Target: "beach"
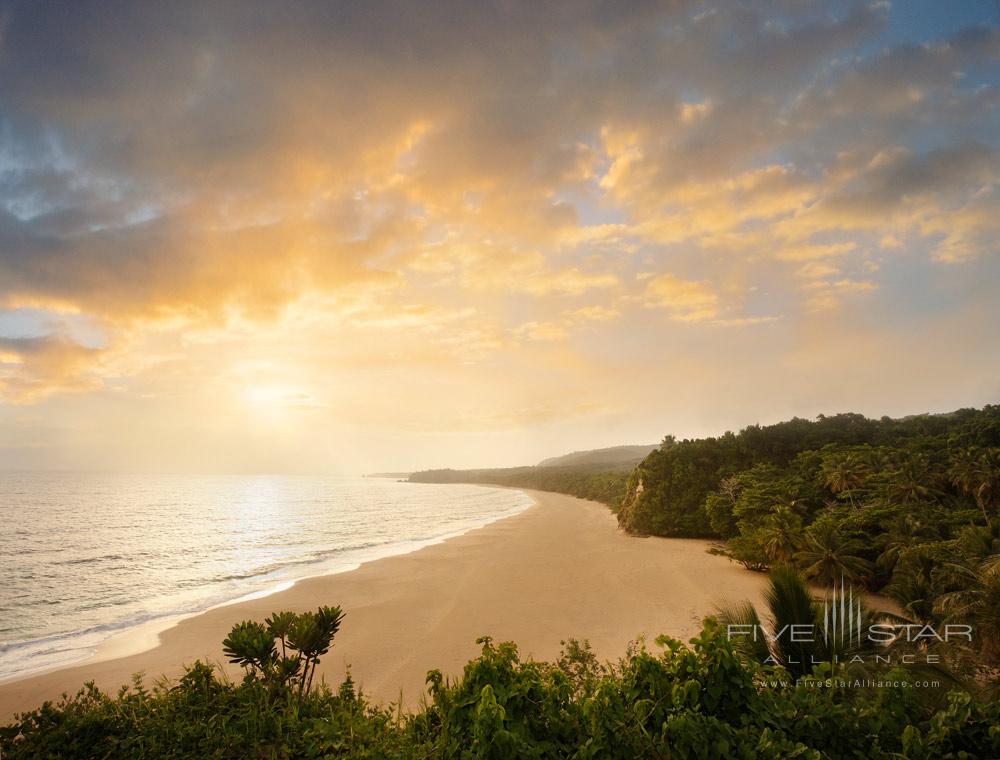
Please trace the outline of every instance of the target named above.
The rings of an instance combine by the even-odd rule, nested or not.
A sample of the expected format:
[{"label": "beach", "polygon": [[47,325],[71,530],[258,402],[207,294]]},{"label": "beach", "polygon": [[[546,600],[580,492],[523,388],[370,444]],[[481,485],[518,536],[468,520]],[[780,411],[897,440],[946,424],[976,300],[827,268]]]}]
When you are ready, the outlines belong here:
[{"label": "beach", "polygon": [[162,630],[127,633],[100,646],[95,656],[84,663],[0,684],[0,722],[93,680],[101,689],[115,691],[140,671],[149,685],[162,676],[176,680],[196,658],[218,664],[236,679],[242,671],[226,662],[220,644],[234,623],[247,619],[262,620],[276,610],[306,611],[321,605],[340,605],[347,615],[333,647],[324,658],[317,674],[336,688],[349,668],[356,683],[375,701],[416,707],[425,693],[425,674],[434,667],[453,677],[480,650],[475,641],[480,635],[517,642],[522,656],[548,660],[558,656],[563,639],[587,639],[600,659],[617,659],[639,635],[651,641],[662,632],[685,640],[699,631],[701,619],[719,603],[748,599],[759,605],[767,576],[750,572],[724,558],[708,554],[709,541],[628,536],[618,529],[615,517],[605,505],[555,493],[526,491],[536,503],[526,511],[418,551],[369,562],[352,571],[306,579],[277,593],[208,610]]}]

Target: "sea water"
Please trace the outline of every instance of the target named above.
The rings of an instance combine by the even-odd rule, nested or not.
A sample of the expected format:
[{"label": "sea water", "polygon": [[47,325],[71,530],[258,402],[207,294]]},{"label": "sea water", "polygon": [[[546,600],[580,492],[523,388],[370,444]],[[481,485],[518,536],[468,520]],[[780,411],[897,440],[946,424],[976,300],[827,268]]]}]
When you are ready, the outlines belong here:
[{"label": "sea water", "polygon": [[416,484],[387,479],[310,476],[202,476],[53,473],[0,473],[0,680],[84,659],[105,639],[143,624],[190,614],[227,601],[281,590],[300,578],[353,569],[365,561],[412,551],[525,510],[532,500],[520,491],[471,485]]}]

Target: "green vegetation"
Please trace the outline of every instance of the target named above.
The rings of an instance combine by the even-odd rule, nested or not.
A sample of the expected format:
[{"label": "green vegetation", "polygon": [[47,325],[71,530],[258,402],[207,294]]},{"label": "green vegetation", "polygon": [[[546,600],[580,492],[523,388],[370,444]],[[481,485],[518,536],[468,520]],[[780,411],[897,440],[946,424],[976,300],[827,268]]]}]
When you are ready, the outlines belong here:
[{"label": "green vegetation", "polygon": [[[570,640],[556,663],[524,661],[513,644],[481,639],[482,652],[453,683],[431,670],[426,701],[414,714],[369,703],[349,678],[335,691],[314,680],[316,665],[330,647],[344,616],[338,607],[239,623],[223,643],[226,655],[246,670],[242,682],[231,683],[206,664],[196,663],[178,683],[146,687],[141,680],[111,697],[88,685],[76,695],[27,713],[0,732],[3,758],[132,757],[569,758],[889,758],[964,758],[1000,756],[1000,434],[1000,406],[943,415],[873,420],[853,414],[751,427],[715,438],[664,442],[632,470],[611,463],[416,473],[410,479],[423,482],[475,482],[552,490],[605,502],[617,510],[621,526],[632,533],[717,538],[717,552],[771,576],[764,609],[745,603],[721,610],[688,645],[662,637],[654,651],[636,644],[616,663],[600,663],[586,644]],[[857,606],[856,622],[973,626],[969,644],[897,639],[882,645],[836,633],[808,643],[791,636],[792,625],[821,625],[828,608],[813,597],[806,582],[828,587],[845,581],[885,594],[900,604],[904,619]],[[770,630],[772,636],[733,638],[731,627]],[[923,656],[924,664],[901,664],[898,655]]]},{"label": "green vegetation", "polygon": [[752,426],[714,438],[678,441],[670,435],[632,471],[594,461],[586,466],[530,467],[483,470],[436,470],[413,474],[411,480],[423,482],[474,482],[549,490],[600,501],[616,510],[622,528],[633,534],[722,539],[718,550],[756,572],[786,563],[800,570],[815,584],[829,585],[842,578],[893,597],[912,620],[925,623],[960,622],[975,625],[985,678],[1000,679],[1000,530],[996,518],[1000,497],[1000,406],[987,406],[981,410],[965,409],[948,414],[873,420],[857,414],[822,415],[814,421],[796,419],[769,426]]},{"label": "green vegetation", "polygon": [[[805,578],[791,567],[781,566],[772,571],[764,595],[766,607],[763,611],[748,602],[721,608],[717,618],[730,632],[735,650],[749,662],[780,665],[796,678],[829,674],[845,680],[877,679],[895,663],[905,662],[909,678],[938,682],[988,698],[991,693],[973,678],[959,640],[938,641],[932,636],[909,635],[901,628],[910,622],[889,613],[869,609],[859,593],[857,601],[851,588],[846,599],[843,586],[829,590],[822,602],[814,597]],[[851,626],[831,624],[828,615],[832,607],[850,615]],[[803,628],[815,635],[800,635]]]},{"label": "green vegetation", "polygon": [[459,470],[449,469],[430,470],[413,473],[409,478],[410,482],[438,483],[473,483],[525,488],[563,493],[603,503],[616,510],[626,495],[626,488],[631,472],[656,446],[627,445],[600,449],[573,452],[569,454],[544,460],[535,466],[504,468]]},{"label": "green vegetation", "polygon": [[891,596],[915,623],[962,623],[975,626],[981,678],[1000,683],[1000,519],[1000,405],[943,414],[873,420],[857,414],[822,415],[814,421],[796,419],[769,426],[752,426],[714,438],[678,441],[670,435],[631,472],[609,465],[429,471],[412,475],[411,480],[425,482],[473,482],[551,490],[600,501],[616,510],[622,528],[633,534],[721,539],[717,550],[753,570],[762,571],[785,564],[800,570],[813,584],[830,585],[842,579]]},{"label": "green vegetation", "polygon": [[[653,650],[635,644],[615,663],[600,663],[585,643],[569,641],[556,663],[522,660],[514,644],[481,639],[482,651],[453,683],[434,670],[428,674],[429,699],[417,713],[407,713],[371,705],[348,678],[335,690],[301,680],[329,648],[342,616],[336,607],[309,614],[276,613],[264,623],[243,622],[226,639],[227,654],[247,670],[239,684],[221,678],[210,666],[197,662],[177,684],[159,683],[148,690],[140,680],[111,697],[90,686],[56,704],[47,703],[0,730],[0,753],[5,758],[358,758],[805,758],[970,758],[1000,755],[1000,703],[981,701],[963,689],[919,688],[911,669],[888,666],[874,676],[880,685],[830,689],[827,684],[850,675],[825,663],[795,682],[792,669],[762,664],[734,648],[723,626],[711,617],[690,646],[662,636]],[[816,614],[802,581],[785,571],[774,578],[770,611],[791,621]],[[787,653],[788,641],[775,645]]]},{"label": "green vegetation", "polygon": [[619,514],[622,526],[630,532],[655,535],[735,538],[759,529],[770,515],[783,506],[806,526],[831,510],[862,523],[875,509],[880,520],[937,508],[949,526],[974,523],[989,526],[1000,499],[1000,407],[989,406],[981,410],[964,409],[947,415],[925,415],[896,420],[885,417],[877,421],[853,413],[819,417],[816,421],[797,419],[764,427],[754,426],[713,438],[677,441],[671,435],[632,472]]},{"label": "green vegetation", "polygon": [[269,617],[264,624],[252,621],[244,621],[236,625],[223,643],[223,649],[230,662],[240,665],[259,681],[269,686],[272,692],[277,693],[292,685],[299,700],[310,690],[320,657],[328,652],[333,640],[341,625],[343,614],[339,607],[320,607],[316,613],[300,613],[282,612]]},{"label": "green vegetation", "polygon": [[435,483],[473,483],[525,488],[569,494],[581,498],[597,501],[616,509],[626,494],[626,488],[632,467],[624,467],[618,463],[594,463],[586,465],[568,466],[540,466],[471,470],[455,470],[451,469],[431,470],[414,473],[408,478],[412,482]]},{"label": "green vegetation", "polygon": [[786,564],[798,569],[814,583],[829,586],[843,578],[894,598],[913,621],[932,624],[963,623],[975,626],[981,677],[996,682],[1000,663],[1000,532],[996,518],[1000,495],[1000,407],[989,406],[981,410],[961,410],[950,414],[874,420],[853,413],[819,418],[814,422],[798,419],[766,427],[754,426],[715,438],[679,441],[669,437],[633,471],[618,515],[621,526],[632,533],[672,536],[716,537],[723,540],[718,551],[758,572]]},{"label": "green vegetation", "polygon": [[644,459],[647,455],[658,447],[654,445],[622,445],[613,447],[592,450],[576,451],[561,456],[548,458],[538,463],[537,467],[618,467],[631,469]]}]

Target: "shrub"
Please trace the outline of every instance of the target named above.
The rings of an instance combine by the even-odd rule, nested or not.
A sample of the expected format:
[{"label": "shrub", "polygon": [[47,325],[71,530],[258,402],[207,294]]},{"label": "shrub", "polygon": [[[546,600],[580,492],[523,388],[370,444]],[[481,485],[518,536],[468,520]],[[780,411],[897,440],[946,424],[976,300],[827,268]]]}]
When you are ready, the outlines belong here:
[{"label": "shrub", "polygon": [[[810,682],[788,683],[787,671],[740,660],[720,625],[709,619],[690,646],[662,636],[655,652],[638,643],[615,663],[599,663],[586,645],[571,640],[555,664],[521,659],[515,644],[480,638],[481,652],[452,683],[438,671],[428,673],[430,702],[413,714],[371,705],[347,677],[336,692],[301,677],[329,647],[342,615],[334,608],[307,616],[274,615],[263,624],[240,623],[227,638],[227,652],[248,671],[239,684],[220,679],[213,668],[197,661],[175,685],[162,682],[147,690],[140,678],[113,697],[88,684],[76,694],[19,716],[15,723],[0,730],[0,753],[5,758],[459,758],[470,760],[493,758],[795,758],[984,757],[1000,755],[1000,703],[978,701],[962,691],[947,694],[937,710],[905,683],[906,672],[888,674],[902,685],[879,689],[823,689]],[[285,678],[282,659],[302,657],[296,677]],[[830,674],[817,671],[812,681]]]}]

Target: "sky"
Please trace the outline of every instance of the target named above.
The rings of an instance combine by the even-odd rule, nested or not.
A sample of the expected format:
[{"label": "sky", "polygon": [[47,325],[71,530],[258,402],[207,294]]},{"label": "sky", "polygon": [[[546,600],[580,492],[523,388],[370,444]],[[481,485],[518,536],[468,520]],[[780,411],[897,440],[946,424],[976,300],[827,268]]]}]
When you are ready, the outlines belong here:
[{"label": "sky", "polygon": [[187,472],[331,473],[523,464],[573,450],[714,434],[752,424],[850,411],[876,416],[942,411],[1000,402],[1000,7],[994,2],[610,2],[294,2],[197,0],[162,3],[0,1],[0,469],[82,469]]}]

